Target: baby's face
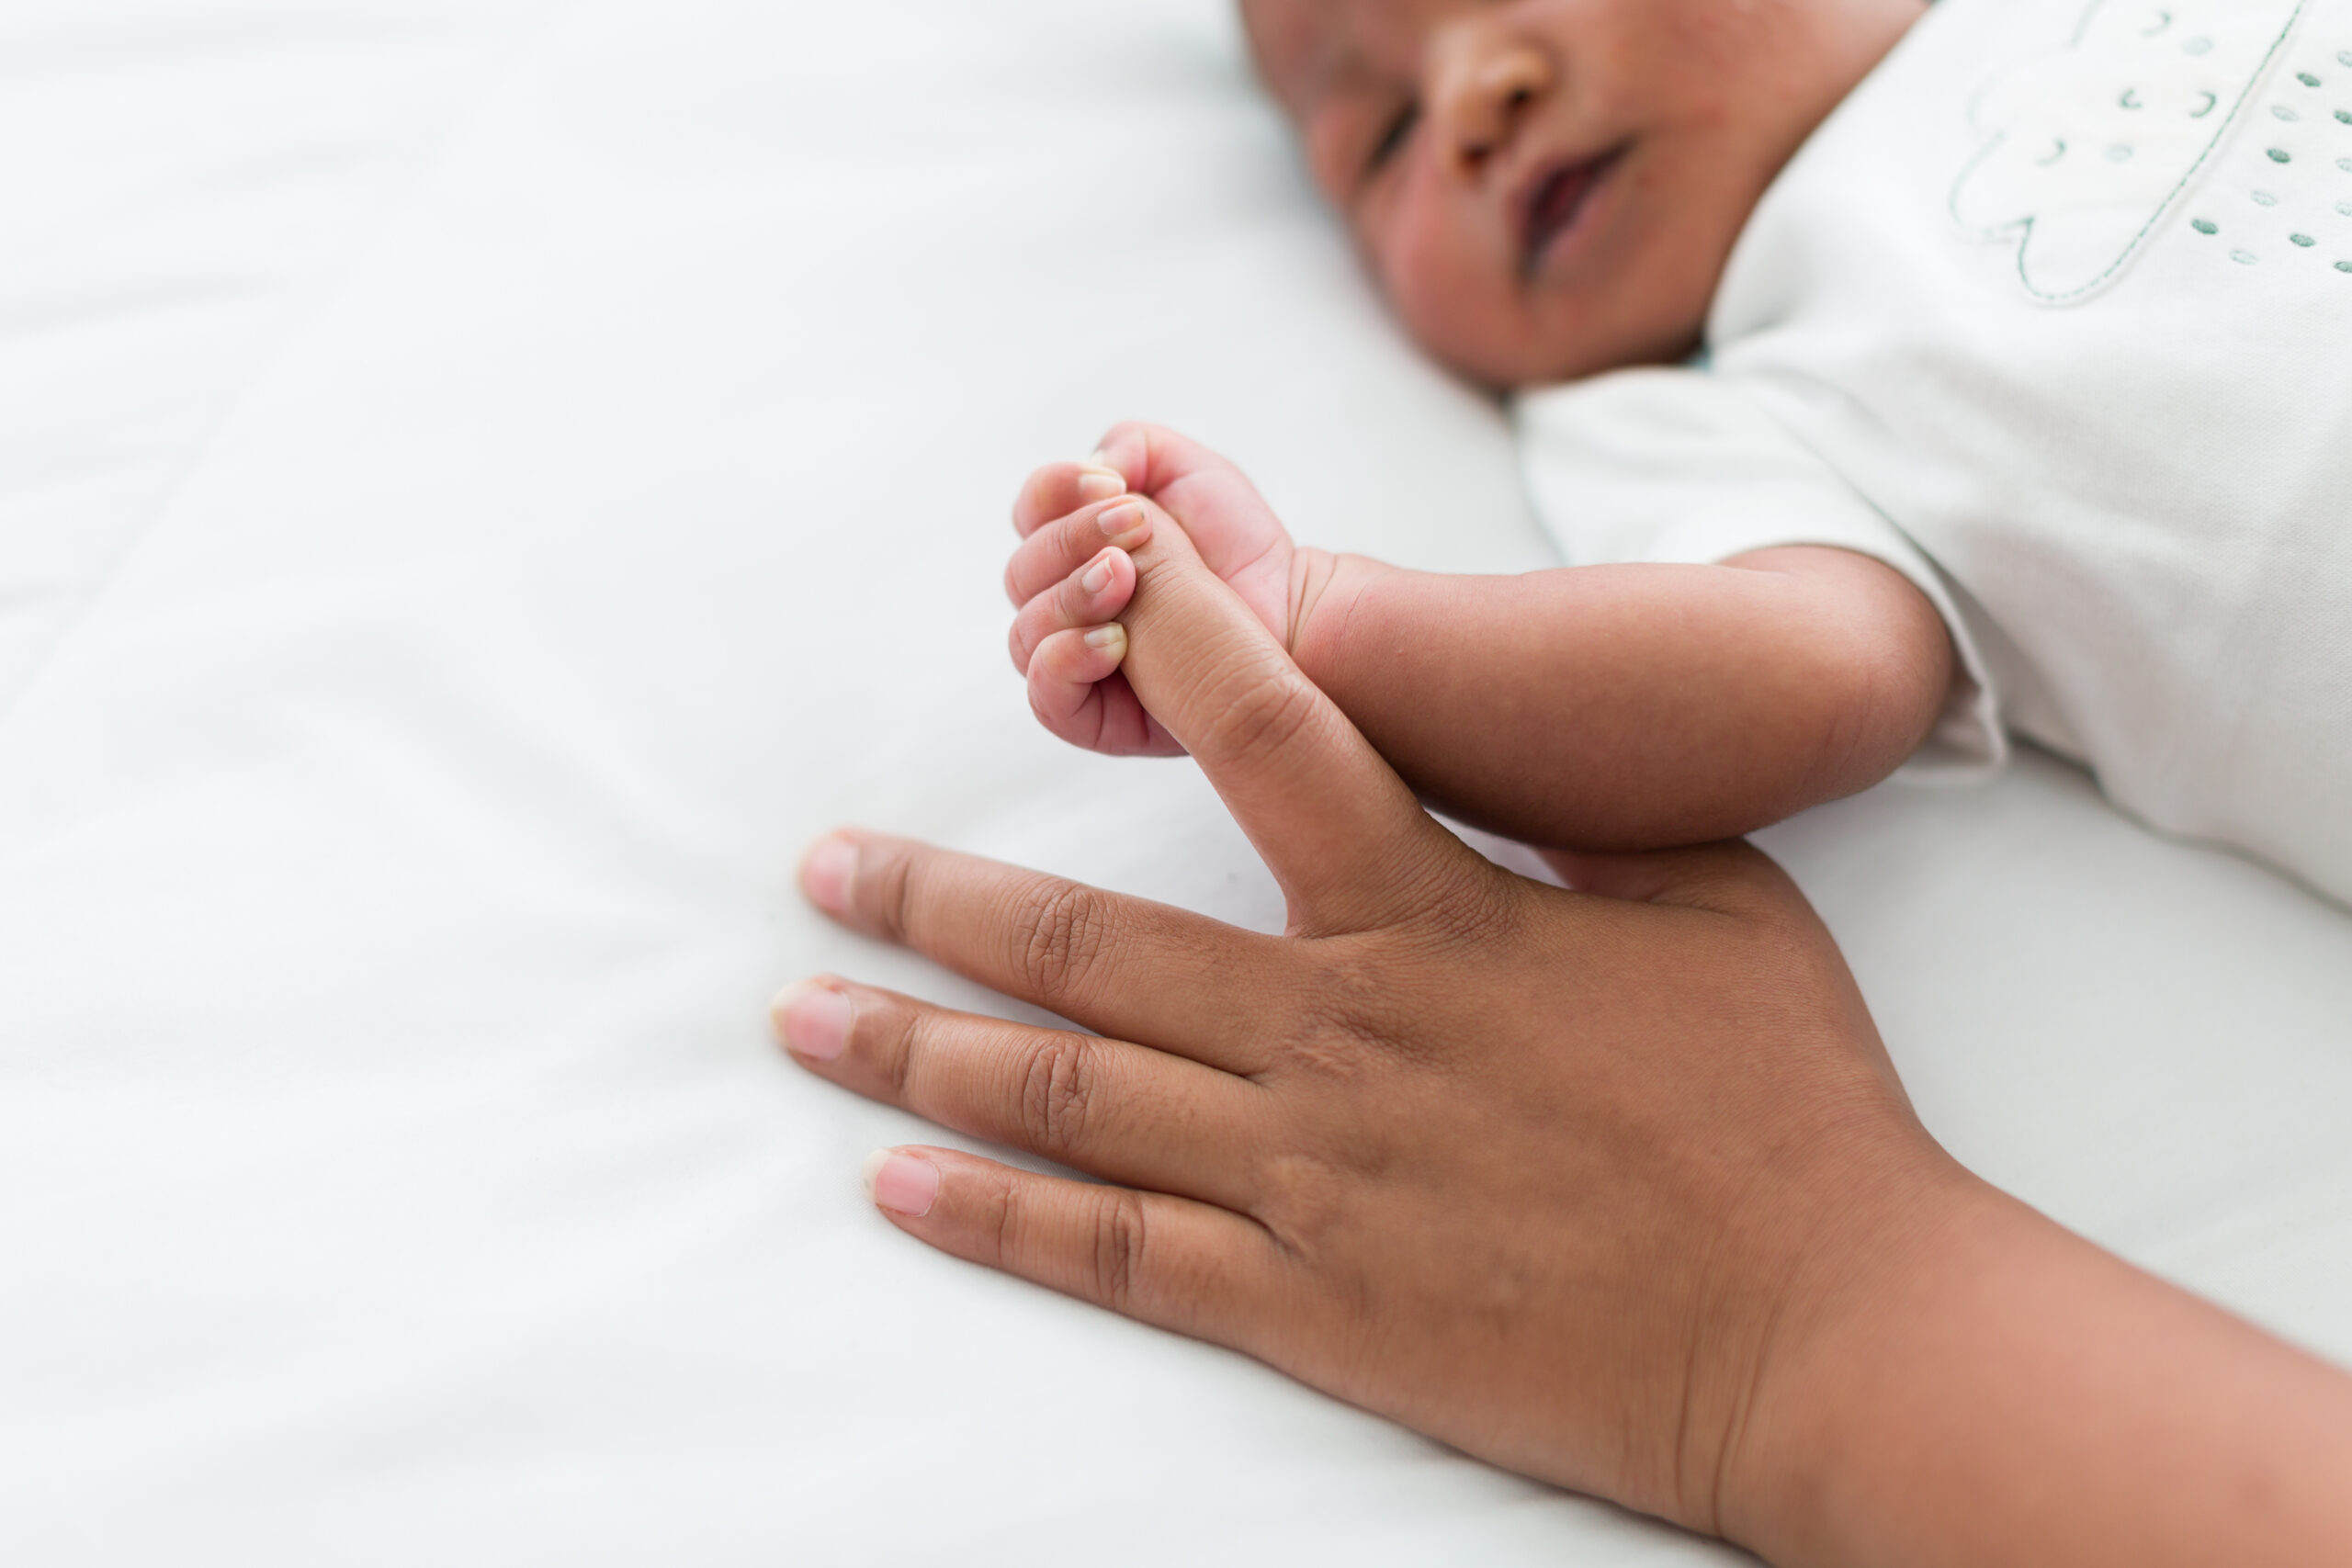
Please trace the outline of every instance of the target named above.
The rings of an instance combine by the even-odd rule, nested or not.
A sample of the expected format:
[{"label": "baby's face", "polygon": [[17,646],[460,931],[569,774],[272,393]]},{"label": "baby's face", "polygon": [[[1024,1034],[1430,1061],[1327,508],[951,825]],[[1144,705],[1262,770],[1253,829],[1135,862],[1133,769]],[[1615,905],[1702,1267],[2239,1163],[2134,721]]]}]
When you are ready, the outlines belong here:
[{"label": "baby's face", "polygon": [[1243,0],[1250,34],[1269,85],[1302,129],[1316,181],[1344,213],[1392,305],[1423,345],[1458,369],[1495,386],[1530,386],[1684,355],[1697,344],[1716,284],[1749,212],[1794,150],[1924,11],[1926,0]]}]

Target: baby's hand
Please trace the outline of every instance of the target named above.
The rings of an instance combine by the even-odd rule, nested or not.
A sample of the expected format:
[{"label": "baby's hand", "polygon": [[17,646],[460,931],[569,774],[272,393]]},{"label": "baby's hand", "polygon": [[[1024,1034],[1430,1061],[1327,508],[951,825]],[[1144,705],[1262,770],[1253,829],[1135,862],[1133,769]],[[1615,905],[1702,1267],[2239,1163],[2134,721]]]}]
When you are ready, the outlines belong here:
[{"label": "baby's hand", "polygon": [[1114,623],[1135,591],[1135,570],[1128,555],[1170,521],[1183,528],[1210,569],[1232,587],[1286,648],[1293,648],[1317,572],[1241,471],[1222,457],[1165,429],[1130,423],[1114,428],[1087,464],[1050,464],[1031,475],[1015,504],[1013,522],[1023,536],[1007,570],[1007,592],[1019,610],[1010,637],[1013,662],[1027,678],[1033,709],[1048,730],[1080,747],[1113,754],[1178,755],[1182,750],[1144,708],[1118,670],[1125,655],[1125,630]]}]

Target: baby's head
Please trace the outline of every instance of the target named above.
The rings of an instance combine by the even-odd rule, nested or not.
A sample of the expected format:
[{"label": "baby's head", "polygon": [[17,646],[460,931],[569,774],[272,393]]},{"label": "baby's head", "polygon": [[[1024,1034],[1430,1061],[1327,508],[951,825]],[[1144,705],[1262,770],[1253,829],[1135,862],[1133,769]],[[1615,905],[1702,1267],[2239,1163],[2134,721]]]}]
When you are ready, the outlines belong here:
[{"label": "baby's head", "polygon": [[1242,0],[1252,44],[1269,85],[1301,130],[1316,181],[1346,217],[1377,279],[1408,330],[1440,359],[1493,386],[1533,386],[1633,364],[1675,360],[1695,347],[1727,256],[1756,203],[1798,146],[1923,13],[1928,0]]}]

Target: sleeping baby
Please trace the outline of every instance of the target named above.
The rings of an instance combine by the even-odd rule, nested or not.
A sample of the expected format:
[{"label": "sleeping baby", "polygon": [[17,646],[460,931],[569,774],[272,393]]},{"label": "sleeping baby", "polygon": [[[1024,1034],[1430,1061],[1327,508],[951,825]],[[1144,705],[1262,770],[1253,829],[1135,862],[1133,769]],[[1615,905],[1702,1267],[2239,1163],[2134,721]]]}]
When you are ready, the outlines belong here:
[{"label": "sleeping baby", "polygon": [[1124,425],[1089,462],[1041,468],[1018,500],[1012,647],[1040,719],[1066,739],[1116,753],[1174,750],[1120,675],[1134,547],[1170,519],[1416,788],[1460,818],[1544,846],[1611,851],[1726,839],[1909,768],[1959,774],[1999,766],[2011,732],[2085,763],[2116,802],[2161,829],[2235,846],[2352,900],[2352,0],[1247,0],[1259,63],[1399,320],[1431,354],[1478,382],[1513,391],[1532,498],[1574,566],[1510,579],[1423,574],[1296,546],[1237,468],[1170,432]]}]

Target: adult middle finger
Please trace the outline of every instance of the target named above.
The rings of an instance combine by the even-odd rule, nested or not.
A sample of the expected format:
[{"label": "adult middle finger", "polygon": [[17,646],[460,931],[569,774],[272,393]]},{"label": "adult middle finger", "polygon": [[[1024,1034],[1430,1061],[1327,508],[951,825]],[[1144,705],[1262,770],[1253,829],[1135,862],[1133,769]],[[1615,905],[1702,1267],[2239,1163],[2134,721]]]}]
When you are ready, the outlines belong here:
[{"label": "adult middle finger", "polygon": [[1281,999],[1298,993],[1298,962],[1281,942],[1173,908],[987,860],[878,835],[842,831],[819,841],[802,864],[803,889],[827,913],[866,934],[906,946],[980,984],[1047,1010],[1100,1033],[1145,1044],[1237,1074],[1256,1074],[1272,1064],[1281,1032]]},{"label": "adult middle finger", "polygon": [[1184,1058],[1123,1042],[945,1010],[895,993],[824,977],[800,984],[777,999],[773,1018],[780,1040],[809,1068],[861,1094],[961,1132],[1019,1148],[1106,1179],[1248,1213],[1257,1194],[1255,1152],[1272,1145],[1276,1112],[1272,1093],[1260,1085]]}]

